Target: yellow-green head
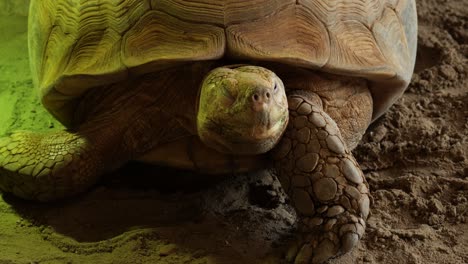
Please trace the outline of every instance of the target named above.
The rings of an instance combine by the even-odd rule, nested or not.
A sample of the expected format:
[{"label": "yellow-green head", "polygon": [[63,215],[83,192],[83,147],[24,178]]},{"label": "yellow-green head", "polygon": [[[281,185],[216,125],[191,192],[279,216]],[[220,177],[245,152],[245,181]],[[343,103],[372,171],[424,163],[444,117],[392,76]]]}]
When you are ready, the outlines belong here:
[{"label": "yellow-green head", "polygon": [[278,76],[273,72],[265,68],[257,66],[234,65],[220,67],[209,72],[202,83],[200,94],[197,118],[197,127],[200,138],[207,145],[223,153],[240,154],[260,154],[271,150],[278,142],[288,124],[288,108],[284,85]]}]

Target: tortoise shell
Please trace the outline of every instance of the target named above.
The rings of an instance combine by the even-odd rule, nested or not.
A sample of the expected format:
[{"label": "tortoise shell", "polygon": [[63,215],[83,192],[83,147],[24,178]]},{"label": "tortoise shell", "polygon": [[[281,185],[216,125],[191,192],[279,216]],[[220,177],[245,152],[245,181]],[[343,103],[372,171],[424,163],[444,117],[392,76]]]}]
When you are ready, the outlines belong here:
[{"label": "tortoise shell", "polygon": [[85,91],[124,80],[130,76],[148,73],[179,63],[228,58],[274,62],[342,75],[361,77],[369,80],[374,106],[373,118],[380,116],[403,92],[410,80],[415,60],[417,28],[414,0],[259,0],[245,1],[223,0],[145,0],[69,0],[65,1],[47,0],[31,0],[29,26],[29,48],[33,80],[45,107],[64,125],[70,125],[76,102]]}]

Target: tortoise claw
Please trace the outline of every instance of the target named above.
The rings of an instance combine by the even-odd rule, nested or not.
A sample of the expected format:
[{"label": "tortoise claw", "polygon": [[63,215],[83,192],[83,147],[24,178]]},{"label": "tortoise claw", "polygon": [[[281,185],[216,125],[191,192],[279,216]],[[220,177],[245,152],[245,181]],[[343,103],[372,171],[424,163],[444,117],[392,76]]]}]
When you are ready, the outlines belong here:
[{"label": "tortoise claw", "polygon": [[359,240],[358,234],[349,232],[343,235],[340,241],[333,241],[327,238],[322,238],[318,243],[319,239],[308,240],[303,238],[297,239],[294,243],[290,244],[286,257],[286,261],[289,263],[300,264],[318,264],[323,263],[332,258],[349,252],[358,244]]},{"label": "tortoise claw", "polygon": [[347,233],[343,236],[342,240],[341,253],[345,253],[349,252],[358,244],[359,238],[358,234],[354,233]]},{"label": "tortoise claw", "polygon": [[316,254],[313,256],[312,261],[313,264],[320,263],[322,263],[333,257],[337,255],[338,251],[338,247],[331,241],[327,239],[323,239],[318,246],[314,251]]}]

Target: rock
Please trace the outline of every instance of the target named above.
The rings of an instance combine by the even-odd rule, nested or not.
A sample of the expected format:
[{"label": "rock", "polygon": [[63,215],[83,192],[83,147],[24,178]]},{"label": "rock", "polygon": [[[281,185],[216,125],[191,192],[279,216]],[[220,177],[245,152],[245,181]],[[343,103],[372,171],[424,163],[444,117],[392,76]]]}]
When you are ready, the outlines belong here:
[{"label": "rock", "polygon": [[365,255],[363,258],[363,262],[370,263],[375,263],[374,259],[370,256],[369,255]]},{"label": "rock", "polygon": [[445,78],[449,80],[456,80],[458,76],[458,75],[454,68],[450,65],[442,65],[440,68],[440,74]]},{"label": "rock", "polygon": [[443,205],[440,200],[433,198],[430,201],[429,205],[433,212],[437,214],[445,214],[446,210],[446,209]]},{"label": "rock", "polygon": [[378,228],[376,231],[376,233],[377,237],[382,238],[389,238],[393,235],[392,234],[389,230],[381,228]]},{"label": "rock", "polygon": [[372,142],[381,142],[386,135],[388,131],[388,130],[385,126],[381,125],[370,132],[370,138]]}]

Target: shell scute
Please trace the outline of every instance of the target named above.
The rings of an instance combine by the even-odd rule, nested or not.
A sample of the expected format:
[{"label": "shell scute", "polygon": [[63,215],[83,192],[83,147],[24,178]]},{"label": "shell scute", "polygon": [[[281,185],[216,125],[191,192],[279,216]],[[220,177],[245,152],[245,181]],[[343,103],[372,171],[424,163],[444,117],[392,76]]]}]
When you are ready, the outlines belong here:
[{"label": "shell scute", "polygon": [[69,103],[91,88],[125,80],[129,74],[142,74],[161,69],[175,63],[203,60],[214,60],[225,56],[239,59],[273,61],[331,73],[365,78],[369,80],[374,102],[374,119],[382,114],[406,88],[410,80],[416,52],[416,17],[414,0],[300,0],[296,1],[264,0],[243,1],[227,0],[220,1],[208,0],[187,1],[177,0],[123,0],[119,1],[101,0],[72,0],[68,1],[32,0],[29,29],[29,41],[31,64],[34,82],[47,109],[63,123],[67,124],[73,111],[73,104]]}]

